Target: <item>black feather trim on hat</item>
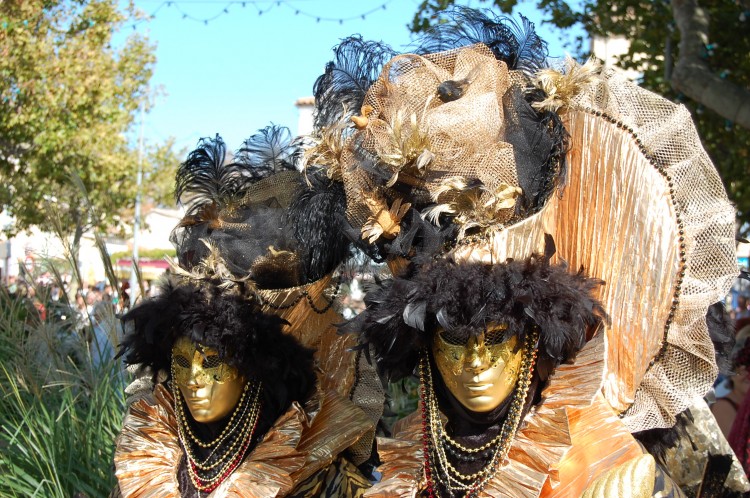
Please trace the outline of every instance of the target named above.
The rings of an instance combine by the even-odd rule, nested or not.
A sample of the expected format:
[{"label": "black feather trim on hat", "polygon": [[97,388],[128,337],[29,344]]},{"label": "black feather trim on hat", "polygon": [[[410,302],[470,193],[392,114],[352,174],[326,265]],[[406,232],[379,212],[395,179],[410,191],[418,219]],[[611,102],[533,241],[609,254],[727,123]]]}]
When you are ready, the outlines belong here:
[{"label": "black feather trim on hat", "polygon": [[211,207],[216,210],[224,209],[228,203],[236,201],[239,197],[246,183],[245,178],[238,169],[226,164],[227,158],[227,151],[225,143],[218,134],[213,138],[201,138],[197,146],[180,166],[176,174],[175,193],[176,202],[186,204],[186,216],[201,216],[201,212]]},{"label": "black feather trim on hat", "polygon": [[159,295],[144,301],[122,317],[126,332],[119,352],[127,364],[140,364],[150,367],[155,374],[161,370],[169,373],[172,348],[179,337],[187,337],[197,343],[216,350],[221,360],[236,368],[245,377],[260,380],[265,385],[265,392],[272,393],[268,398],[275,405],[276,411],[286,410],[292,401],[304,401],[315,384],[312,351],[281,331],[285,322],[278,316],[260,312],[254,303],[236,293],[227,291],[212,283],[198,283],[173,275],[161,282]]},{"label": "black feather trim on hat", "polygon": [[495,323],[508,324],[508,333],[522,337],[535,325],[540,330],[538,371],[543,381],[558,364],[571,358],[585,343],[587,330],[606,318],[605,312],[591,292],[603,282],[578,273],[570,273],[565,265],[551,265],[544,257],[532,257],[523,261],[508,261],[504,264],[458,263],[441,259],[419,269],[408,279],[399,278],[385,282],[378,289],[367,293],[367,309],[344,326],[345,331],[360,333],[360,343],[373,346],[378,369],[392,382],[413,374],[420,350],[429,346],[438,326],[455,334],[468,336],[481,333],[488,325]]},{"label": "black feather trim on hat", "polygon": [[255,133],[244,141],[236,153],[232,166],[241,169],[249,179],[249,184],[278,173],[285,171],[294,171],[299,157],[299,148],[297,143],[292,140],[291,133],[287,127],[271,124]]},{"label": "black feather trim on hat", "polygon": [[340,121],[359,113],[367,90],[377,79],[384,64],[397,54],[390,47],[382,43],[363,40],[361,36],[352,36],[343,40],[334,49],[334,57],[326,66],[324,74],[317,79],[313,88],[316,107],[314,119],[314,126],[316,130],[331,126]]}]

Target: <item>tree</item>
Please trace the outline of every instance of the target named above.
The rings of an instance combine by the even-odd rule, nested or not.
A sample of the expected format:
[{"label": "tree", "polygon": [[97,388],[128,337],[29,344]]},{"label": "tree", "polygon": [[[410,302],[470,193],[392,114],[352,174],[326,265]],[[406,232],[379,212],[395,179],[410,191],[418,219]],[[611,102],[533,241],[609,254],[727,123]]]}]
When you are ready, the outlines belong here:
[{"label": "tree", "polygon": [[[716,0],[700,2],[696,0],[582,0],[578,1],[550,0],[523,1],[513,0],[493,0],[490,4],[507,14],[520,4],[532,5],[542,11],[546,22],[564,30],[578,25],[591,37],[625,36],[630,42],[629,52],[618,59],[618,64],[625,69],[635,69],[641,73],[641,85],[671,100],[685,104],[692,114],[704,145],[723,179],[730,198],[736,204],[741,235],[748,236],[750,230],[750,85],[750,0]],[[439,20],[439,14],[453,4],[456,0],[433,0],[420,3],[410,28],[414,32],[423,31]],[[579,38],[575,54],[582,59],[589,55]]]},{"label": "tree", "polygon": [[175,184],[175,176],[180,163],[187,157],[188,149],[184,147],[175,152],[175,139],[171,137],[161,144],[153,144],[147,147],[144,174],[144,184],[148,184],[148,188],[144,193],[144,200],[152,205],[174,207],[176,203],[174,194]]},{"label": "tree", "polygon": [[[154,48],[145,37],[134,33],[115,44],[113,38],[135,14],[132,3],[124,10],[120,9],[118,0],[6,0],[0,3],[0,210],[7,211],[17,222],[9,231],[16,232],[32,225],[49,228],[47,210],[54,210],[59,222],[71,232],[74,248],[85,231],[92,226],[107,228],[117,225],[120,212],[134,203],[137,155],[128,142],[126,134],[139,107],[148,105],[148,85],[155,61]],[[93,211],[85,205],[83,193],[69,181],[74,172],[80,177],[87,191]]]}]

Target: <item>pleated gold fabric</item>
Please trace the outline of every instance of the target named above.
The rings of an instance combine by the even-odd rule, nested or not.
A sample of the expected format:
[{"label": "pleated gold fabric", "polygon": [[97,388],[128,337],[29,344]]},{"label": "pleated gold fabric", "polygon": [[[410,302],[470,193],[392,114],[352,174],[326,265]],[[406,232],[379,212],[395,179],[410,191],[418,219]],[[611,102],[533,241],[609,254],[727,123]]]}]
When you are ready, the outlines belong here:
[{"label": "pleated gold fabric", "polygon": [[606,281],[598,295],[612,319],[607,334],[607,371],[601,388],[608,403],[624,416],[624,422],[632,432],[674,425],[675,416],[708,391],[717,375],[714,351],[704,318],[708,307],[725,296],[738,272],[734,239],[734,210],[728,200],[720,179],[702,147],[687,109],[640,88],[612,70],[587,78],[588,82],[566,107],[563,117],[571,138],[567,179],[562,195],[551,197],[541,211],[521,222],[492,232],[487,240],[459,246],[449,255],[452,259],[496,263],[542,251],[545,232],[554,236],[558,260],[565,260],[574,271],[582,267],[587,275]]},{"label": "pleated gold fabric", "polygon": [[118,480],[121,496],[126,497],[180,497],[176,473],[183,452],[178,443],[178,437],[172,396],[167,390],[160,386],[154,390],[150,400],[146,396],[132,403],[124,420],[122,431],[116,441],[116,448],[114,460],[116,469],[115,474]]},{"label": "pleated gold fabric", "polygon": [[373,430],[369,437],[361,439],[358,445],[351,450],[353,460],[358,465],[370,457],[375,436],[374,428],[383,413],[385,397],[385,393],[373,365],[359,357],[352,349],[357,345],[357,339],[353,334],[341,335],[336,325],[344,321],[343,317],[329,305],[334,297],[330,291],[332,287],[332,274],[317,281],[293,288],[264,290],[257,291],[264,303],[263,311],[276,314],[287,321],[284,331],[299,340],[302,345],[314,349],[315,368],[319,393],[336,392],[340,397],[348,399],[367,413],[373,424]]},{"label": "pleated gold fabric", "polygon": [[[342,451],[372,430],[372,421],[357,407],[330,391],[317,407],[317,400],[310,401],[305,409],[295,403],[276,423],[242,463],[210,496],[217,497],[258,498],[288,496],[298,486],[319,472],[327,473]],[[180,497],[176,473],[182,454],[179,444],[171,394],[160,384],[155,389],[151,399],[142,399],[131,405],[118,440],[114,459],[120,490],[123,497]],[[336,486],[345,488],[350,486],[340,480]],[[352,489],[361,489],[361,485],[354,485]],[[331,475],[329,480],[342,478]]]},{"label": "pleated gold fabric", "polygon": [[[579,353],[574,364],[563,364],[555,372],[542,394],[543,401],[527,414],[513,442],[506,461],[483,491],[482,496],[535,497],[556,497],[579,496],[596,477],[608,470],[644,453],[599,392],[605,369],[606,340],[603,334],[593,338]],[[369,497],[414,497],[424,487],[421,420],[417,412],[395,424],[393,439],[378,439],[378,448],[383,464],[378,468],[383,478],[364,494]]]},{"label": "pleated gold fabric", "polygon": [[[302,286],[292,288],[261,290],[257,291],[264,303],[262,310],[279,316],[290,323],[283,328],[284,332],[296,338],[302,345],[315,350],[316,371],[322,392],[333,390],[344,396],[348,396],[354,382],[356,365],[355,355],[349,351],[357,342],[353,336],[338,334],[335,325],[344,320],[329,304],[333,297],[329,295],[333,275],[328,275],[322,279]],[[322,313],[316,313],[310,303],[319,311],[326,310]]]}]

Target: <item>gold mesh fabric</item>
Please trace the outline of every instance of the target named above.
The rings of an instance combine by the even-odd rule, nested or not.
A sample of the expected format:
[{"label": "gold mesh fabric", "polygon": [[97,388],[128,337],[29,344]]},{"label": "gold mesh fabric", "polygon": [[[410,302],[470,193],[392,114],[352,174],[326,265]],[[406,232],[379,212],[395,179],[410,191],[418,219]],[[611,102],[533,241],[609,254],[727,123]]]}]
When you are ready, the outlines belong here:
[{"label": "gold mesh fabric", "polygon": [[242,201],[242,205],[264,204],[273,207],[285,208],[290,204],[296,192],[299,188],[299,182],[300,174],[296,171],[286,171],[280,173],[274,174],[255,183],[247,189]]},{"label": "gold mesh fabric", "polygon": [[[378,189],[370,171],[363,170],[362,163],[378,162],[379,171],[386,179],[398,174],[398,181],[418,188],[415,201],[428,201],[445,180],[458,177],[478,179],[485,185],[479,201],[482,205],[503,183],[518,188],[513,146],[503,140],[505,129],[503,98],[512,82],[505,64],[497,61],[487,47],[482,44],[424,56],[409,54],[397,56],[385,65],[379,78],[366,93],[363,107],[370,110],[366,127],[355,132],[348,140],[342,155],[342,174],[348,201],[348,217],[354,226],[362,227],[371,214],[363,200],[363,193],[374,193],[392,202],[395,192]],[[438,85],[446,81],[467,81],[465,93],[457,100],[443,103],[437,96]],[[514,211],[511,206],[490,221],[496,223],[507,221]],[[421,168],[416,165],[425,149],[431,159]],[[439,202],[449,202],[452,194],[448,192],[439,196]]]},{"label": "gold mesh fabric", "polygon": [[605,72],[576,96],[563,116],[573,144],[568,155],[568,177],[562,197],[552,197],[540,212],[506,229],[492,233],[487,241],[458,247],[450,256],[457,260],[503,262],[507,257],[522,258],[541,250],[545,232],[554,235],[558,259],[567,261],[572,269],[583,267],[588,275],[606,281],[599,295],[612,319],[606,333],[608,338],[607,369],[602,388],[607,401],[625,416],[623,420],[632,432],[673,425],[676,415],[709,390],[717,374],[714,349],[704,320],[708,306],[723,298],[737,274],[734,239],[734,210],[728,201],[720,179],[701,145],[687,110],[637,86],[613,72]]},{"label": "gold mesh fabric", "polygon": [[[353,403],[360,407],[376,426],[383,414],[385,401],[385,391],[373,364],[367,358],[365,354],[358,354],[356,379],[350,393],[350,398]],[[353,462],[358,464],[366,461],[370,458],[375,438],[375,429],[372,432],[362,438],[348,449]]]}]

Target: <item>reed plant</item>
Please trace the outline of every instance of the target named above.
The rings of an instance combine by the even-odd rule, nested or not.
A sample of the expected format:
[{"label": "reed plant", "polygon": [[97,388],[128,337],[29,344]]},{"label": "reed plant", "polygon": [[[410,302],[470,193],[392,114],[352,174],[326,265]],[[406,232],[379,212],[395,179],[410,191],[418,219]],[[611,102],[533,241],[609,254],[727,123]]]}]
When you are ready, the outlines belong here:
[{"label": "reed plant", "polygon": [[18,319],[26,305],[0,290],[0,497],[106,497],[114,485],[112,462],[115,438],[120,429],[125,408],[123,389],[125,380],[119,362],[110,357],[101,362],[93,360],[86,341],[78,328],[60,327],[59,323],[35,319]]}]

